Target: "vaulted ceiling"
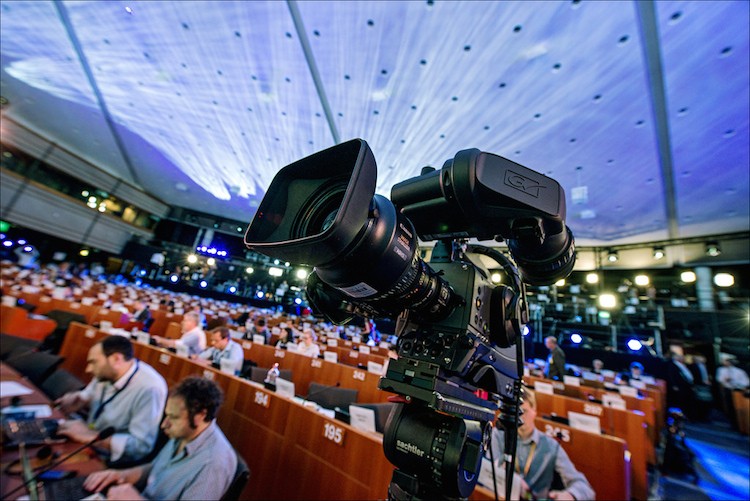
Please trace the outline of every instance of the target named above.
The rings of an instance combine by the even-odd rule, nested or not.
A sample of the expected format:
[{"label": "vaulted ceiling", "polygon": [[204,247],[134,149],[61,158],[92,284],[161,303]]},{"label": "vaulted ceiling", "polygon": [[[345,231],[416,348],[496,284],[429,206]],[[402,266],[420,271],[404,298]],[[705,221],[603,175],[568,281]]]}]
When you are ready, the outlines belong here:
[{"label": "vaulted ceiling", "polygon": [[284,165],[350,138],[366,139],[378,164],[377,192],[389,196],[391,185],[417,175],[425,164],[439,167],[463,148],[477,148],[500,155],[557,179],[567,192],[568,222],[580,245],[606,245],[749,231],[750,101],[747,1],[565,1],[555,2],[347,1],[62,1],[33,1],[2,1],[0,15],[3,115],[168,203],[249,223],[274,174]]}]

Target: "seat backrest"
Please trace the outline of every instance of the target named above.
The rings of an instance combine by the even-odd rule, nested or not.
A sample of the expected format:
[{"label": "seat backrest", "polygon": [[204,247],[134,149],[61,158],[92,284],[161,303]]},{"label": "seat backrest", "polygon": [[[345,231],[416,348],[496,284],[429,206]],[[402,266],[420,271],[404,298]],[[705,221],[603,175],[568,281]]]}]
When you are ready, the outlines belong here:
[{"label": "seat backrest", "polygon": [[86,386],[82,381],[65,369],[58,369],[51,374],[41,383],[40,388],[51,400],[55,400],[67,393],[80,390]]},{"label": "seat backrest", "polygon": [[314,402],[323,407],[332,410],[339,407],[347,411],[350,404],[356,403],[359,390],[332,386],[323,385],[315,382],[311,382],[308,388],[307,400]]},{"label": "seat backrest", "polygon": [[222,501],[237,501],[245,487],[250,477],[250,471],[245,461],[242,456],[236,453],[237,461],[237,465],[233,479],[227,490],[220,499]]},{"label": "seat backrest", "polygon": [[32,351],[40,345],[39,341],[6,334],[0,334],[0,360],[4,360],[14,353],[22,353],[26,351]]},{"label": "seat backrest", "polygon": [[17,353],[14,351],[6,360],[7,363],[37,386],[40,386],[43,381],[56,370],[59,364],[63,361],[62,357],[43,352],[27,351]]},{"label": "seat backrest", "polygon": [[74,321],[81,323],[86,324],[86,318],[83,314],[62,310],[52,310],[46,313],[47,318],[54,320],[57,322],[59,328],[67,330],[70,323]]}]

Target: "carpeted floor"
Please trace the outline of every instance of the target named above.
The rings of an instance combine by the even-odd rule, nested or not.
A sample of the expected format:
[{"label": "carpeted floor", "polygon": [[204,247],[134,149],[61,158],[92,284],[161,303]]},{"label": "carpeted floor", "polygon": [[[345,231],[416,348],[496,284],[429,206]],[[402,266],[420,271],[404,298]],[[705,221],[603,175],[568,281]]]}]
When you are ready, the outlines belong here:
[{"label": "carpeted floor", "polygon": [[694,467],[698,476],[697,484],[688,476],[672,475],[658,477],[658,487],[653,499],[670,500],[750,500],[750,440],[733,429],[724,415],[714,409],[709,416],[709,421],[705,423],[686,423],[685,428],[685,443],[695,454]]}]

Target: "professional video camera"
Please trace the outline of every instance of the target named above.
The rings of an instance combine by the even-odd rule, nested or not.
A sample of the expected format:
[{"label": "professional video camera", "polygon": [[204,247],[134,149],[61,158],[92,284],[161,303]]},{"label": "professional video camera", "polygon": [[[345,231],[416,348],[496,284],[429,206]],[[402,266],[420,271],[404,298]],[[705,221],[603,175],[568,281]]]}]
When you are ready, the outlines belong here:
[{"label": "professional video camera", "polygon": [[[285,166],[274,178],[245,235],[245,244],[252,250],[287,261],[316,266],[307,283],[307,295],[313,310],[337,325],[344,324],[356,316],[396,319],[399,358],[390,362],[378,388],[399,395],[384,432],[384,453],[396,467],[389,489],[390,499],[466,498],[473,492],[498,408],[500,424],[506,428],[506,451],[514,451],[523,361],[521,332],[528,319],[524,283],[547,285],[569,275],[575,262],[574,239],[565,222],[565,193],[556,181],[501,157],[473,149],[460,151],[439,170],[425,166],[421,175],[393,186],[390,200],[375,193],[376,162],[366,141],[356,138]],[[494,259],[510,278],[510,286],[493,284],[478,254]],[[502,252],[467,242],[469,238],[505,240],[519,270]],[[437,241],[428,264],[422,259],[417,239]],[[514,457],[506,463],[506,478],[511,479]]]}]

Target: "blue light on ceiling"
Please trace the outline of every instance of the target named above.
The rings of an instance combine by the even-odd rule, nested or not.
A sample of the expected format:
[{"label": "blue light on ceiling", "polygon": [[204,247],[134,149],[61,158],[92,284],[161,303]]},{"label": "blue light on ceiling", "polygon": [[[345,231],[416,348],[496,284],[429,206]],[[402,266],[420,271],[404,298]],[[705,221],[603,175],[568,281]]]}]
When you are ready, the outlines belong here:
[{"label": "blue light on ceiling", "polygon": [[577,333],[575,333],[570,336],[570,340],[574,343],[576,344],[580,344],[581,343],[583,339],[581,335]]}]

